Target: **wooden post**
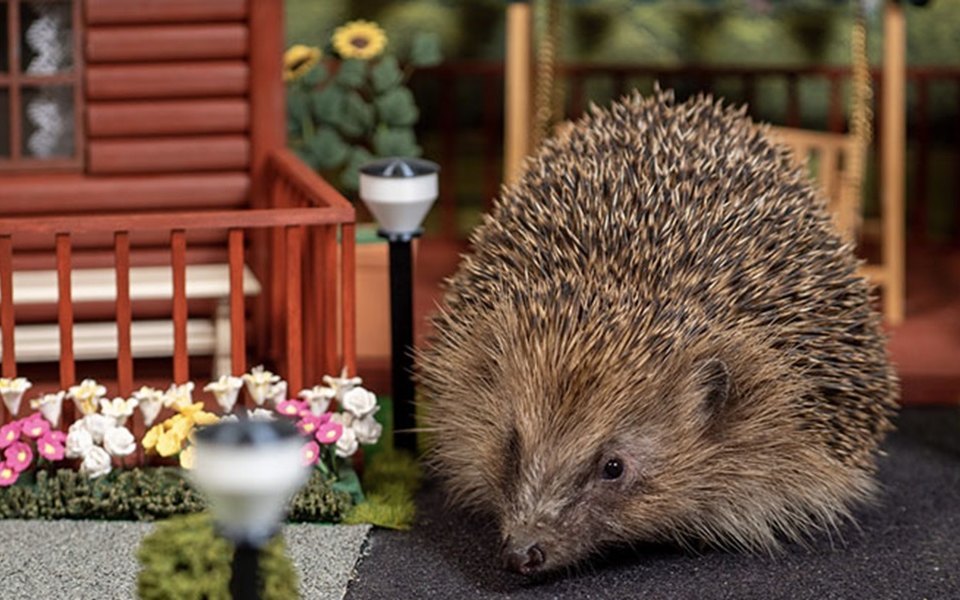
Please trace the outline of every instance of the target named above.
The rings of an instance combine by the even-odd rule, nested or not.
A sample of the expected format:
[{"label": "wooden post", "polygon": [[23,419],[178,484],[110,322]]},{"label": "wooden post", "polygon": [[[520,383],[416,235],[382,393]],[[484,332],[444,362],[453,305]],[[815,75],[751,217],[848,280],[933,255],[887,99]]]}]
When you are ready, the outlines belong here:
[{"label": "wooden post", "polygon": [[509,3],[507,10],[506,37],[505,96],[505,128],[504,181],[509,184],[516,180],[520,173],[523,160],[530,152],[531,84],[532,13],[529,1],[519,0]]},{"label": "wooden post", "polygon": [[229,230],[228,238],[229,256],[230,302],[231,360],[231,371],[234,376],[241,376],[246,370],[245,312],[243,282],[244,252],[244,231],[238,227]]},{"label": "wooden post", "polygon": [[[13,273],[12,240],[11,235],[0,236],[0,295],[2,295],[2,306],[0,306],[0,330],[2,330],[2,376],[8,378],[15,378],[17,374],[14,343],[15,339],[15,316],[13,292]],[[15,414],[10,416],[15,419]],[[0,406],[0,411],[4,410]]]},{"label": "wooden post", "polygon": [[173,365],[174,381],[179,386],[189,381],[189,361],[187,343],[187,331],[188,309],[186,295],[186,235],[184,229],[172,230],[170,238],[173,297],[174,351]]},{"label": "wooden post", "polygon": [[286,344],[285,361],[287,380],[289,384],[288,397],[293,397],[303,386],[303,358],[302,329],[303,325],[302,308],[302,272],[303,226],[287,226],[284,231],[286,244],[285,249],[286,257],[285,264],[286,304],[285,308]]},{"label": "wooden post", "polygon": [[75,383],[75,360],[73,346],[73,328],[74,320],[71,285],[71,244],[70,235],[66,233],[59,233],[55,235],[56,245],[56,255],[58,286],[58,316],[60,339],[60,389],[67,389]]},{"label": "wooden post", "polygon": [[131,337],[131,331],[132,311],[130,293],[130,244],[128,231],[117,231],[114,236],[115,269],[116,277],[116,320],[118,337],[117,366],[118,389],[121,396],[128,397],[133,390],[133,367]]},{"label": "wooden post", "polygon": [[885,4],[883,52],[882,107],[882,181],[881,194],[883,223],[882,258],[885,273],[884,314],[890,325],[900,324],[904,317],[905,272],[904,207],[905,178],[906,122],[906,27],[903,6],[895,0],[888,0]]},{"label": "wooden post", "polygon": [[342,334],[342,364],[347,370],[349,376],[356,376],[356,304],[355,225],[351,223],[342,225],[341,288]]}]

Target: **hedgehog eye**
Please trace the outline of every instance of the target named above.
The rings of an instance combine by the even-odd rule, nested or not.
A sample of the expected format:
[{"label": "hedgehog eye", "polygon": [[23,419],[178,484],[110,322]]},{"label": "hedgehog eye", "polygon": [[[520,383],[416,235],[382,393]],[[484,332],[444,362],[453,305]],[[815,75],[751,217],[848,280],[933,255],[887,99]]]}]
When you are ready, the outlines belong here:
[{"label": "hedgehog eye", "polygon": [[606,463],[603,469],[602,478],[606,480],[613,480],[618,479],[623,474],[624,466],[621,460],[617,458],[613,458]]}]

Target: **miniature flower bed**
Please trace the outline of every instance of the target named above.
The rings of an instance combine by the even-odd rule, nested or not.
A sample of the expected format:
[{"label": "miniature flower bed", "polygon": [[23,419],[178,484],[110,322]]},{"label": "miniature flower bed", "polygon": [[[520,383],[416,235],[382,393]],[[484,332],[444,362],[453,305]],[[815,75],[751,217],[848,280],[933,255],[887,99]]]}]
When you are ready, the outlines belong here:
[{"label": "miniature flower bed", "polygon": [[[286,381],[260,366],[240,377],[224,376],[203,388],[214,397],[217,408],[209,411],[202,401],[194,401],[194,383],[174,384],[164,391],[143,386],[128,398],[106,398],[106,388],[90,378],[66,390],[40,396],[29,403],[34,412],[0,427],[0,518],[153,519],[204,510],[206,501],[191,487],[187,474],[193,463],[193,430],[228,419],[292,419],[303,436],[302,461],[313,469],[310,480],[290,502],[289,520],[335,522],[343,520],[350,508],[364,498],[351,462],[361,445],[376,444],[383,429],[375,417],[380,408],[376,396],[362,387],[359,377],[325,376],[324,384],[300,391],[295,398],[289,398]],[[11,414],[17,414],[24,394],[33,386],[25,378],[0,379],[0,394]],[[64,431],[59,430],[64,399],[73,402],[80,417]],[[139,409],[147,431],[138,441],[126,422]],[[236,405],[244,388],[251,400],[252,411]],[[146,465],[136,465],[137,448],[143,448]]]}]

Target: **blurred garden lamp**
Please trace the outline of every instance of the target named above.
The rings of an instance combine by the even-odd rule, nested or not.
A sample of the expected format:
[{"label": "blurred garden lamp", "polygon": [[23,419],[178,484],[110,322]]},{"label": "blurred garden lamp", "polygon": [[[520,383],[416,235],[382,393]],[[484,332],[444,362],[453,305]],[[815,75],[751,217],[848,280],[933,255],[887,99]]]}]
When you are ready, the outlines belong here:
[{"label": "blurred garden lamp", "polygon": [[388,240],[390,260],[392,391],[393,401],[394,441],[396,447],[416,452],[415,418],[413,406],[414,386],[412,379],[413,359],[413,294],[411,241],[422,233],[421,224],[438,196],[438,164],[429,161],[407,158],[388,158],[367,164],[360,169],[359,195],[379,224],[378,234]]},{"label": "blurred garden lamp", "polygon": [[260,593],[259,562],[260,549],[277,533],[289,499],[307,481],[309,470],[301,464],[302,438],[294,425],[285,421],[254,421],[242,419],[238,421],[221,423],[198,430],[195,436],[195,452],[194,467],[189,473],[190,478],[208,499],[218,531],[235,545],[230,586],[231,597],[235,600],[257,599]]}]

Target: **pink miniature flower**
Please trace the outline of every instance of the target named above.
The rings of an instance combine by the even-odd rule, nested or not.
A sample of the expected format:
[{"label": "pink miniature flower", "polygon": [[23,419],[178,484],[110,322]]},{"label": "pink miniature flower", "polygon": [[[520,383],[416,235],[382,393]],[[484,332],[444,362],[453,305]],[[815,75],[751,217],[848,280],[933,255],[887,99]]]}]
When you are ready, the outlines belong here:
[{"label": "pink miniature flower", "polygon": [[332,421],[328,420],[319,427],[316,433],[316,440],[322,444],[327,445],[336,443],[339,440],[343,433],[343,426],[339,423]]},{"label": "pink miniature flower", "polygon": [[57,431],[50,431],[43,435],[37,442],[37,449],[39,454],[44,458],[50,461],[57,461],[64,459],[65,449],[63,443],[65,439],[64,433]]},{"label": "pink miniature flower", "polygon": [[295,417],[300,416],[303,410],[307,408],[306,403],[293,399],[285,400],[278,403],[276,407],[277,412],[286,416]]},{"label": "pink miniature flower", "polygon": [[302,417],[296,424],[301,433],[308,436],[314,435],[322,424],[321,419],[311,414],[309,414]]},{"label": "pink miniature flower", "polygon": [[21,442],[15,442],[6,449],[4,453],[6,460],[6,465],[15,470],[21,472],[29,467],[33,457],[33,452],[28,444]]},{"label": "pink miniature flower", "polygon": [[0,463],[0,486],[5,487],[13,485],[18,479],[20,472],[4,463]]},{"label": "pink miniature flower", "polygon": [[19,440],[21,431],[21,423],[15,421],[1,427],[0,428],[0,449],[8,447],[13,443]]},{"label": "pink miniature flower", "polygon": [[302,466],[311,466],[316,464],[319,458],[319,445],[313,441],[305,443],[302,449]]},{"label": "pink miniature flower", "polygon": [[51,428],[49,423],[44,419],[40,413],[34,413],[21,421],[21,432],[28,437],[35,439],[40,437],[49,432]]}]

